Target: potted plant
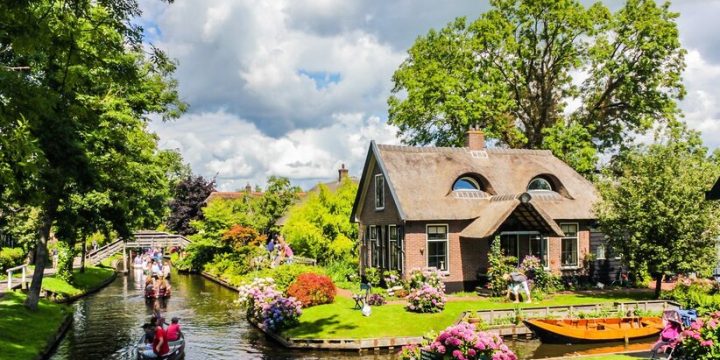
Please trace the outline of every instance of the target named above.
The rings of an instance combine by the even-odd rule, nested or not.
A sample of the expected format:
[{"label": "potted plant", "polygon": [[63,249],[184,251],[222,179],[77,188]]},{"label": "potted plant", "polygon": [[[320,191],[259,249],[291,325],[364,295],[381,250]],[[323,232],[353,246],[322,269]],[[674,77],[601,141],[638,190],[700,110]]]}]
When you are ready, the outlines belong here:
[{"label": "potted plant", "polygon": [[466,322],[470,323],[471,324],[477,324],[481,322],[481,320],[477,311],[470,311],[469,313],[468,311],[466,318]]}]

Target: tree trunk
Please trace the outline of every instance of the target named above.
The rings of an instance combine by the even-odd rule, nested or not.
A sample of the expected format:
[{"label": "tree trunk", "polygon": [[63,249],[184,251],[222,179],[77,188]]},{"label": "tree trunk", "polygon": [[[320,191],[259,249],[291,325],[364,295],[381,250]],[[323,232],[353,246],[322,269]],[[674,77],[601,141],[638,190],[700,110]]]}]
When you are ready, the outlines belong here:
[{"label": "tree trunk", "polygon": [[663,277],[663,274],[661,273],[657,273],[656,275],[655,294],[654,293],[655,299],[659,299],[661,294],[661,289]]},{"label": "tree trunk", "polygon": [[81,235],[82,244],[81,257],[81,263],[80,272],[83,273],[85,272],[85,266],[86,248],[86,244],[87,242],[83,235],[82,237]]},{"label": "tree trunk", "polygon": [[36,242],[35,257],[35,268],[25,304],[27,308],[33,311],[37,310],[45,267],[48,258],[47,247],[47,243],[50,237],[50,232],[53,219],[54,209],[46,209],[43,212]]}]

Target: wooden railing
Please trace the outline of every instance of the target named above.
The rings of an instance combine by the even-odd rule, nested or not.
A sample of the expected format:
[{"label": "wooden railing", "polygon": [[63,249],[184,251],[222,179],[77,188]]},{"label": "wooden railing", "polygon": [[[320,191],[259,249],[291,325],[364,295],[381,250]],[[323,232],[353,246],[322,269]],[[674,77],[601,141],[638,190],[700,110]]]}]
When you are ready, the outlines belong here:
[{"label": "wooden railing", "polygon": [[27,266],[28,265],[25,264],[18,266],[8,269],[7,270],[7,286],[9,291],[11,291],[13,287],[12,283],[13,279],[13,271],[21,269],[22,271],[22,276],[20,284],[22,288],[26,282],[26,272]]},{"label": "wooden railing", "polygon": [[85,258],[88,263],[92,264],[96,264],[105,259],[115,254],[123,252],[127,248],[145,248],[168,247],[187,247],[191,242],[183,236],[153,231],[139,231],[134,234],[134,239],[126,241],[122,239],[119,239],[87,254]]}]

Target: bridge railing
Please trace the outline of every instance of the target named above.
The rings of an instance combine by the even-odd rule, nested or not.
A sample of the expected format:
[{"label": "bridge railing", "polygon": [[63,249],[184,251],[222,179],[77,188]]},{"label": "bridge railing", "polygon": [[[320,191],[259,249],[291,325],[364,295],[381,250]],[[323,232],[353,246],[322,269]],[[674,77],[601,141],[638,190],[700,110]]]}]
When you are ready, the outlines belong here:
[{"label": "bridge railing", "polygon": [[11,291],[13,287],[12,283],[13,279],[13,272],[17,270],[22,270],[21,284],[21,288],[27,282],[26,280],[26,276],[27,264],[23,264],[18,266],[7,269],[7,285],[8,291]]}]

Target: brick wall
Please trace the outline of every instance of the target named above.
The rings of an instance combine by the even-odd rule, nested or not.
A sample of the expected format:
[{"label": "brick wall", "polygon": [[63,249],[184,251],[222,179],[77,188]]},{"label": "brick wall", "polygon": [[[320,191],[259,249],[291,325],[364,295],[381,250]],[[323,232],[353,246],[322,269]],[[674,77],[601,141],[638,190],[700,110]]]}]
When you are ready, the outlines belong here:
[{"label": "brick wall", "polygon": [[[564,270],[561,267],[561,238],[557,237],[549,237],[549,243],[548,256],[550,263],[550,270],[556,273],[560,273]],[[586,229],[582,230],[579,230],[578,235],[579,240],[578,249],[578,268],[582,268],[585,256],[590,253],[590,231]]]},{"label": "brick wall", "polygon": [[359,215],[360,222],[365,225],[379,225],[400,224],[400,219],[399,212],[390,191],[388,184],[388,178],[385,178],[384,184],[385,189],[384,193],[385,205],[384,209],[380,210],[375,210],[375,175],[382,173],[374,161],[373,163],[372,176],[368,179],[369,181],[361,213]]}]

